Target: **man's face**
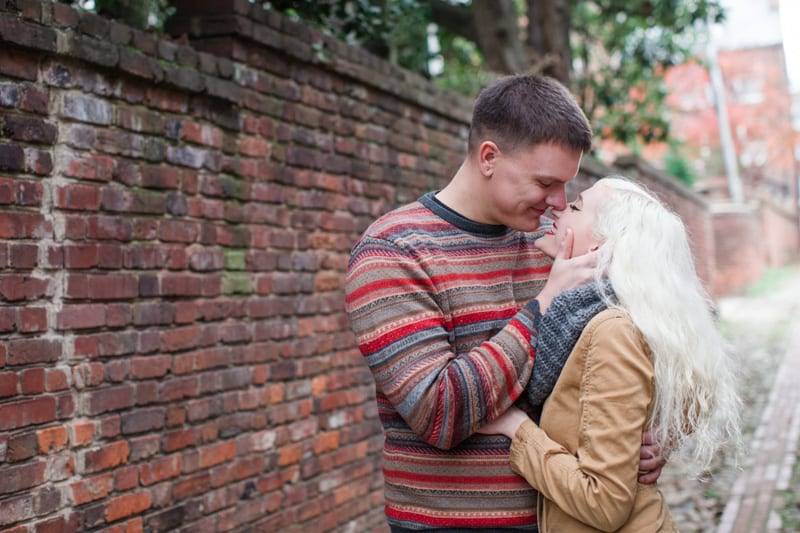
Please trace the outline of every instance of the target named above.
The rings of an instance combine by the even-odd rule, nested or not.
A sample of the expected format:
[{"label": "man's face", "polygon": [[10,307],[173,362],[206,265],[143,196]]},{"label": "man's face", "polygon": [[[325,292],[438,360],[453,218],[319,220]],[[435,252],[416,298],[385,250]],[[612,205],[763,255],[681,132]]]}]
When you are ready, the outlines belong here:
[{"label": "man's face", "polygon": [[488,190],[489,198],[484,199],[485,222],[504,225],[520,231],[534,231],[539,225],[539,218],[549,208],[563,210],[566,205],[565,186],[578,172],[582,155],[581,151],[550,143],[540,144],[527,148],[521,148],[509,153],[503,152],[491,143],[484,143],[493,145],[482,149],[482,170],[491,170],[483,173],[490,179]]}]

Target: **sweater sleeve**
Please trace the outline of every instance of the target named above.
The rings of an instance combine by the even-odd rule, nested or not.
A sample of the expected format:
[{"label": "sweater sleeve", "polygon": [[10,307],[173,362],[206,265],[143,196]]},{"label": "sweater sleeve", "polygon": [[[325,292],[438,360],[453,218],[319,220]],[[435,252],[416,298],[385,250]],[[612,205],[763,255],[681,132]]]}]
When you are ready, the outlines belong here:
[{"label": "sweater sleeve", "polygon": [[449,323],[436,299],[435,282],[413,254],[389,242],[365,237],[353,250],[346,280],[346,308],[360,349],[374,375],[376,386],[420,438],[431,445],[441,449],[450,449],[471,435],[482,425],[507,410],[522,393],[532,368],[535,342],[540,314],[535,300],[527,304],[492,337],[467,353],[456,354],[451,346],[454,324]]},{"label": "sweater sleeve", "polygon": [[641,436],[647,421],[652,395],[652,365],[634,327],[626,320],[604,320],[593,331],[586,356],[581,383],[581,396],[578,456],[572,454],[532,422],[523,422],[512,441],[511,456],[512,468],[521,475],[545,497],[574,518],[603,531],[616,531],[626,522],[632,509],[636,493]]}]

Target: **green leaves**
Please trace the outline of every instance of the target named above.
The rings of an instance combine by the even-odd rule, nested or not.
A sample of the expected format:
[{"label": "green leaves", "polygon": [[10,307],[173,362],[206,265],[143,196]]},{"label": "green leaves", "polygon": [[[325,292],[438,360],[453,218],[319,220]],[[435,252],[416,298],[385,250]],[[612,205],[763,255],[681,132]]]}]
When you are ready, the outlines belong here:
[{"label": "green leaves", "polygon": [[669,124],[666,118],[665,101],[666,93],[662,74],[670,66],[684,62],[692,55],[698,39],[709,21],[721,21],[724,15],[718,0],[596,0],[577,2],[573,14],[573,55],[576,59],[575,84],[579,100],[600,136],[632,145],[666,140],[669,136]]}]

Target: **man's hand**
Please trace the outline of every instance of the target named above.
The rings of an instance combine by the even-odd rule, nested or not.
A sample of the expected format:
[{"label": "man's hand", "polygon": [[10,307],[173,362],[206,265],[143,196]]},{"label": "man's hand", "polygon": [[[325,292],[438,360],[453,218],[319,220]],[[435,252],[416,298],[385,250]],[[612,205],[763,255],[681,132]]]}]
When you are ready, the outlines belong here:
[{"label": "man's hand", "polygon": [[638,474],[639,472],[638,482],[645,484],[652,484],[656,482],[660,476],[662,470],[668,459],[668,455],[667,450],[662,450],[655,440],[655,436],[650,429],[642,434],[642,445],[640,449],[640,460]]},{"label": "man's hand", "polygon": [[483,434],[501,434],[513,440],[513,438],[520,425],[525,421],[529,419],[526,413],[515,406],[511,406],[506,412],[491,422],[478,429],[477,432]]},{"label": "man's hand", "polygon": [[588,283],[594,279],[595,268],[598,258],[598,252],[594,251],[577,257],[572,257],[574,237],[572,230],[567,227],[564,237],[559,246],[548,280],[545,286],[536,298],[539,303],[540,312],[544,314],[555,296],[564,291]]}]

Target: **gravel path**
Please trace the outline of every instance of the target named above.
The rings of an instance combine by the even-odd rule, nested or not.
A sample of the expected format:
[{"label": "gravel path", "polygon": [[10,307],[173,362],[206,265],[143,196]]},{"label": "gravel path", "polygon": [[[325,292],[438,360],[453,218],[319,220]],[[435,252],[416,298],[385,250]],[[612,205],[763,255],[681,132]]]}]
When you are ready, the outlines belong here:
[{"label": "gravel path", "polygon": [[[759,289],[758,295],[722,298],[717,302],[721,326],[732,347],[742,381],[742,393],[745,409],[743,416],[746,449],[755,442],[753,437],[767,403],[776,373],[786,351],[792,322],[800,325],[800,268],[778,270],[781,278],[770,287]],[[678,458],[672,458],[658,482],[670,505],[671,511],[682,533],[716,531],[737,478],[742,471],[734,462],[732,457],[721,454],[705,480],[696,480]],[[800,531],[800,469],[795,461],[794,478],[782,495],[784,504],[779,516],[774,513],[769,524],[763,531],[778,532]]]}]

